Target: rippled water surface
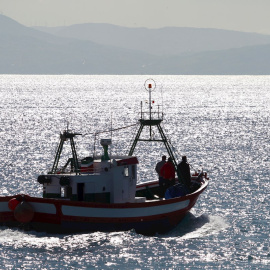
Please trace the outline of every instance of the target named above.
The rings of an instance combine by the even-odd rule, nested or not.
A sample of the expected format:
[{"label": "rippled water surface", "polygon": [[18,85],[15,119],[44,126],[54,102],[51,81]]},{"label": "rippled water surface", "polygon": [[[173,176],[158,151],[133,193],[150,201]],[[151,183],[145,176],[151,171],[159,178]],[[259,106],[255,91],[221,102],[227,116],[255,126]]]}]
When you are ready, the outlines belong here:
[{"label": "rippled water surface", "polygon": [[[180,158],[184,153],[194,168],[207,170],[211,179],[209,187],[192,210],[178,226],[167,234],[150,237],[139,235],[132,231],[109,233],[98,232],[85,234],[65,235],[51,235],[43,233],[29,232],[0,227],[0,269],[270,269],[270,248],[269,244],[270,220],[270,207],[269,198],[270,192],[269,169],[270,143],[269,139],[270,85],[270,76],[153,76],[156,82],[156,88],[152,95],[154,102],[153,109],[163,111],[165,115],[163,126]],[[140,102],[143,101],[143,109],[147,109],[148,94],[144,87],[144,82],[148,77],[138,76],[24,76],[0,75],[0,130],[1,150],[0,161],[1,196],[22,193],[41,197],[42,189],[36,180],[38,175],[46,172],[51,168],[60,132],[67,127],[83,134],[76,140],[79,156],[92,155],[94,147],[94,133],[136,124],[140,110]],[[164,147],[157,143],[146,144],[140,142],[135,152],[140,161],[139,183],[156,178],[153,167],[165,151]],[[112,134],[113,146],[111,152],[118,154],[127,154],[137,127],[118,130]],[[96,152],[100,153],[99,138],[110,138],[111,133],[101,133],[96,140]],[[67,149],[64,154],[68,156]]]}]

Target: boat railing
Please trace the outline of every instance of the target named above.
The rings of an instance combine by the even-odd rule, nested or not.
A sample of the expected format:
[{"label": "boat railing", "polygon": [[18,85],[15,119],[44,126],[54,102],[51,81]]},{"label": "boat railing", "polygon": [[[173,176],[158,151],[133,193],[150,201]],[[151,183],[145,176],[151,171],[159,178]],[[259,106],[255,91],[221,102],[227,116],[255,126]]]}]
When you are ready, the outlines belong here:
[{"label": "boat railing", "polygon": [[95,167],[87,168],[81,168],[80,171],[81,174],[100,174],[105,171],[105,168],[101,168],[100,166],[93,166]]},{"label": "boat railing", "polygon": [[[95,166],[93,167],[81,167],[77,172],[77,173],[82,174],[100,174],[105,171],[106,171],[106,168],[103,168],[99,166]],[[63,174],[67,175],[66,174],[72,175],[76,173],[74,170],[72,170],[65,168],[67,169],[62,169],[56,172],[56,174],[60,174],[59,175]]]},{"label": "boat railing", "polygon": [[163,112],[157,111],[151,111],[151,113],[149,112],[142,112],[140,113],[141,119],[146,120],[150,120],[148,119],[155,120],[163,120],[163,116],[164,116]]}]

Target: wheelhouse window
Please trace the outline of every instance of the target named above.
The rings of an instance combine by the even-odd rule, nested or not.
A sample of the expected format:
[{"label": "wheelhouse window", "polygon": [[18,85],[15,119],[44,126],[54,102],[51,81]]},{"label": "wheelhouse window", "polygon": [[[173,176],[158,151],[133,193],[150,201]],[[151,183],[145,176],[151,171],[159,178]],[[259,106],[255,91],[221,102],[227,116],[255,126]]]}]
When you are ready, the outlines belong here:
[{"label": "wheelhouse window", "polygon": [[125,166],[124,169],[124,176],[127,177],[129,176],[129,170],[128,166]]},{"label": "wheelhouse window", "polygon": [[65,187],[61,187],[61,198],[65,198],[66,196],[66,188]]}]

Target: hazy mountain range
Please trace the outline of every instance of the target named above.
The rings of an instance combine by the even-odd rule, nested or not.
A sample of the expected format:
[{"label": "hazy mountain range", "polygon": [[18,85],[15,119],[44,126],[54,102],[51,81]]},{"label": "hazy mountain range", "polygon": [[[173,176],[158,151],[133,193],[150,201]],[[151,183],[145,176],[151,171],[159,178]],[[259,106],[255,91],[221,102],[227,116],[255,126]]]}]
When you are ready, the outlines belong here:
[{"label": "hazy mountain range", "polygon": [[84,24],[53,28],[49,27],[26,27],[7,17],[0,15],[0,73],[5,74],[210,74],[247,74],[270,74],[270,36],[265,35],[224,30],[168,27],[160,29],[128,28],[105,24]]}]

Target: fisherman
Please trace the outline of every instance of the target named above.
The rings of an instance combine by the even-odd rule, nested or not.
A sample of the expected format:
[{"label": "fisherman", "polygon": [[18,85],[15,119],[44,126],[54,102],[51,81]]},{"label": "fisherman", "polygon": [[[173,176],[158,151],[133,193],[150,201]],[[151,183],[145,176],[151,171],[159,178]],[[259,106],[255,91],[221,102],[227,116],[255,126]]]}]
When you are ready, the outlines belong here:
[{"label": "fisherman", "polygon": [[163,166],[160,171],[160,175],[163,177],[164,183],[164,184],[161,189],[161,197],[164,197],[167,187],[168,188],[174,185],[175,183],[175,170],[173,162],[171,157],[169,157],[168,160]]},{"label": "fisherman", "polygon": [[160,173],[160,171],[163,166],[166,162],[166,157],[164,154],[162,157],[162,160],[157,163],[155,169],[155,170],[157,173],[159,177],[159,185],[161,191],[162,189],[162,188],[165,183],[163,178]]},{"label": "fisherman", "polygon": [[189,163],[187,162],[187,158],[186,156],[182,156],[182,161],[178,164],[177,169],[178,176],[183,184],[189,189],[191,184],[191,180],[190,167]]}]

